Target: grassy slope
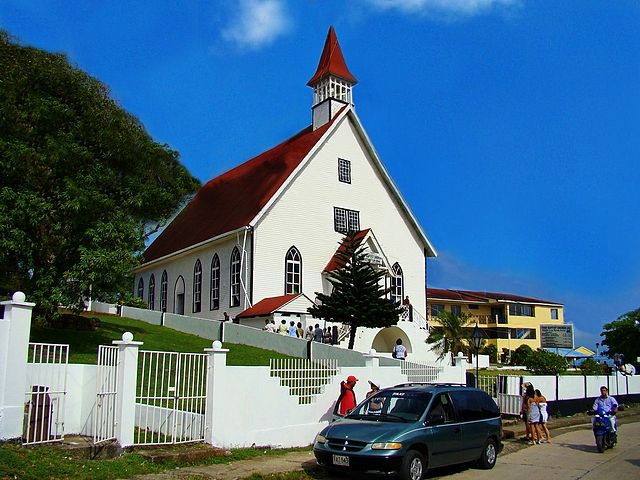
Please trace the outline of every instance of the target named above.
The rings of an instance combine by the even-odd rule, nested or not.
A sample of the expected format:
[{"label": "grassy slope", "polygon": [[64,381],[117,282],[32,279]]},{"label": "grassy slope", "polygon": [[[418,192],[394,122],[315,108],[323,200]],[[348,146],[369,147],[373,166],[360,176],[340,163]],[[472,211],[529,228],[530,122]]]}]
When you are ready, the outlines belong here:
[{"label": "grassy slope", "polygon": [[[136,320],[108,315],[92,315],[100,318],[101,326],[97,331],[78,331],[70,329],[58,329],[42,327],[32,325],[30,338],[30,342],[55,343],[70,344],[69,363],[75,363],[96,364],[97,345],[112,345],[112,340],[120,340],[124,331],[130,331],[134,336],[134,340],[144,342],[141,349],[146,350],[153,350],[202,353],[204,348],[210,348],[212,342],[204,338]],[[227,365],[269,365],[269,358],[287,358],[287,356],[276,352],[245,345],[225,343],[224,347],[230,350],[227,356]]]}]

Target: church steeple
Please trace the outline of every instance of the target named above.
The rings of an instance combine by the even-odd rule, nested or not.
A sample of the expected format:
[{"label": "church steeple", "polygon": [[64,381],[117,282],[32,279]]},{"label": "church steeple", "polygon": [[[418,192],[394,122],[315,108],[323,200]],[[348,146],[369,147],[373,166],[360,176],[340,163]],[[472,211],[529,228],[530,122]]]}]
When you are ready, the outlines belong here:
[{"label": "church steeple", "polygon": [[312,110],[313,114],[313,126],[314,130],[329,122],[341,108],[347,104],[353,105],[352,96],[352,87],[357,83],[357,79],[352,75],[347,67],[332,25],[329,30],[316,72],[307,84],[314,89]]}]

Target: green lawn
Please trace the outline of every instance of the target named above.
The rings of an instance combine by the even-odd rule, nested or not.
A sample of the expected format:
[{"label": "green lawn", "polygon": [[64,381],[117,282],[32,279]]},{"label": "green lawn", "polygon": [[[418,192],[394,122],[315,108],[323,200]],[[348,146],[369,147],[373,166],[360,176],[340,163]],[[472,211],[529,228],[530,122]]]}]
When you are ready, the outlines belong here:
[{"label": "green lawn", "polygon": [[[142,474],[152,474],[174,469],[178,466],[173,462],[152,463],[138,453],[128,453],[116,459],[100,460],[77,459],[58,445],[48,445],[25,448],[14,442],[0,443],[0,479],[38,480],[43,479],[104,480],[119,478],[125,479]],[[200,465],[226,463],[263,456],[278,455],[300,449],[274,450],[252,449],[232,449],[228,455],[213,457],[194,463]],[[190,446],[180,446],[181,449],[198,448],[204,448],[198,444]]]},{"label": "green lawn", "polygon": [[[112,340],[120,340],[124,332],[129,331],[134,334],[134,340],[144,342],[140,349],[151,350],[203,353],[203,348],[211,348],[211,340],[165,327],[154,325],[141,321],[109,315],[91,315],[99,318],[101,323],[100,328],[96,331],[79,331],[72,329],[62,329],[36,326],[32,324],[30,342],[55,343],[70,344],[69,363],[95,364],[97,359],[97,345],[112,345]],[[291,358],[286,355],[275,352],[241,344],[224,343],[224,347],[230,350],[227,356],[227,364],[235,366],[264,366],[269,365],[269,358]]]}]

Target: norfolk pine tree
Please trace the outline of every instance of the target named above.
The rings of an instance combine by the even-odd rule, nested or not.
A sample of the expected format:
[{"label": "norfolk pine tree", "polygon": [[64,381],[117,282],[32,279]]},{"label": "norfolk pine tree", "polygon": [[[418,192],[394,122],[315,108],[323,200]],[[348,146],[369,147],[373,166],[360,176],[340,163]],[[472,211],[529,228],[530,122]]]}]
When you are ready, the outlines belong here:
[{"label": "norfolk pine tree", "polygon": [[105,85],[69,63],[66,56],[20,45],[0,29],[0,295],[6,295],[18,289],[23,290],[30,301],[36,302],[39,315],[51,316],[58,305],[80,305],[91,289],[93,298],[108,300],[123,292],[131,292],[132,286],[129,272],[139,263],[145,240],[151,232],[169,218],[183,198],[196,190],[200,183],[180,164],[178,153],[152,140],[138,120],[124,110],[111,98]]},{"label": "norfolk pine tree", "polygon": [[357,327],[374,328],[383,328],[396,325],[403,310],[401,306],[394,303],[387,297],[391,289],[382,287],[381,282],[385,275],[385,270],[376,270],[366,259],[365,246],[361,244],[355,232],[350,232],[344,237],[336,254],[340,267],[329,274],[328,280],[333,288],[332,294],[328,295],[315,292],[320,304],[312,306],[308,310],[313,317],[341,323],[351,326],[348,349],[353,349]]}]

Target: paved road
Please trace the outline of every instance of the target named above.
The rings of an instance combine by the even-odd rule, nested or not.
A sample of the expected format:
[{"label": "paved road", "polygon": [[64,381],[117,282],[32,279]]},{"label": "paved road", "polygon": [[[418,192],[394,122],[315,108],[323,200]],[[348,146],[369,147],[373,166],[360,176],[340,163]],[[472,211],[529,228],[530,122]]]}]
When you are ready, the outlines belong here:
[{"label": "paved road", "polygon": [[[619,431],[619,444],[613,449],[601,454],[597,452],[592,432],[587,426],[574,426],[572,431],[557,429],[552,430],[553,444],[529,446],[521,442],[509,441],[505,448],[506,455],[500,455],[495,469],[486,471],[466,466],[459,466],[429,471],[426,479],[463,480],[469,479],[478,480],[533,480],[537,478],[547,480],[623,480],[640,478],[640,422],[620,424]],[[322,480],[345,480],[346,476],[335,476],[318,467],[311,452],[293,452],[286,455],[252,459],[229,464],[194,467],[185,467],[159,474],[135,476],[135,480],[186,480],[201,479],[234,480],[246,479],[256,472],[265,475],[283,472],[305,470],[310,478]]]},{"label": "paved road", "polygon": [[636,479],[640,477],[640,423],[630,423],[619,426],[619,442],[616,447],[601,454],[597,452],[593,435],[590,429],[581,429],[562,434],[556,433],[552,444],[535,445],[504,456],[499,456],[497,465],[494,469],[487,471],[469,468],[445,471],[435,471],[428,474],[428,479],[464,480],[468,479],[481,480],[513,480],[515,476],[526,479],[563,480],[602,480],[606,479],[617,480]]}]

